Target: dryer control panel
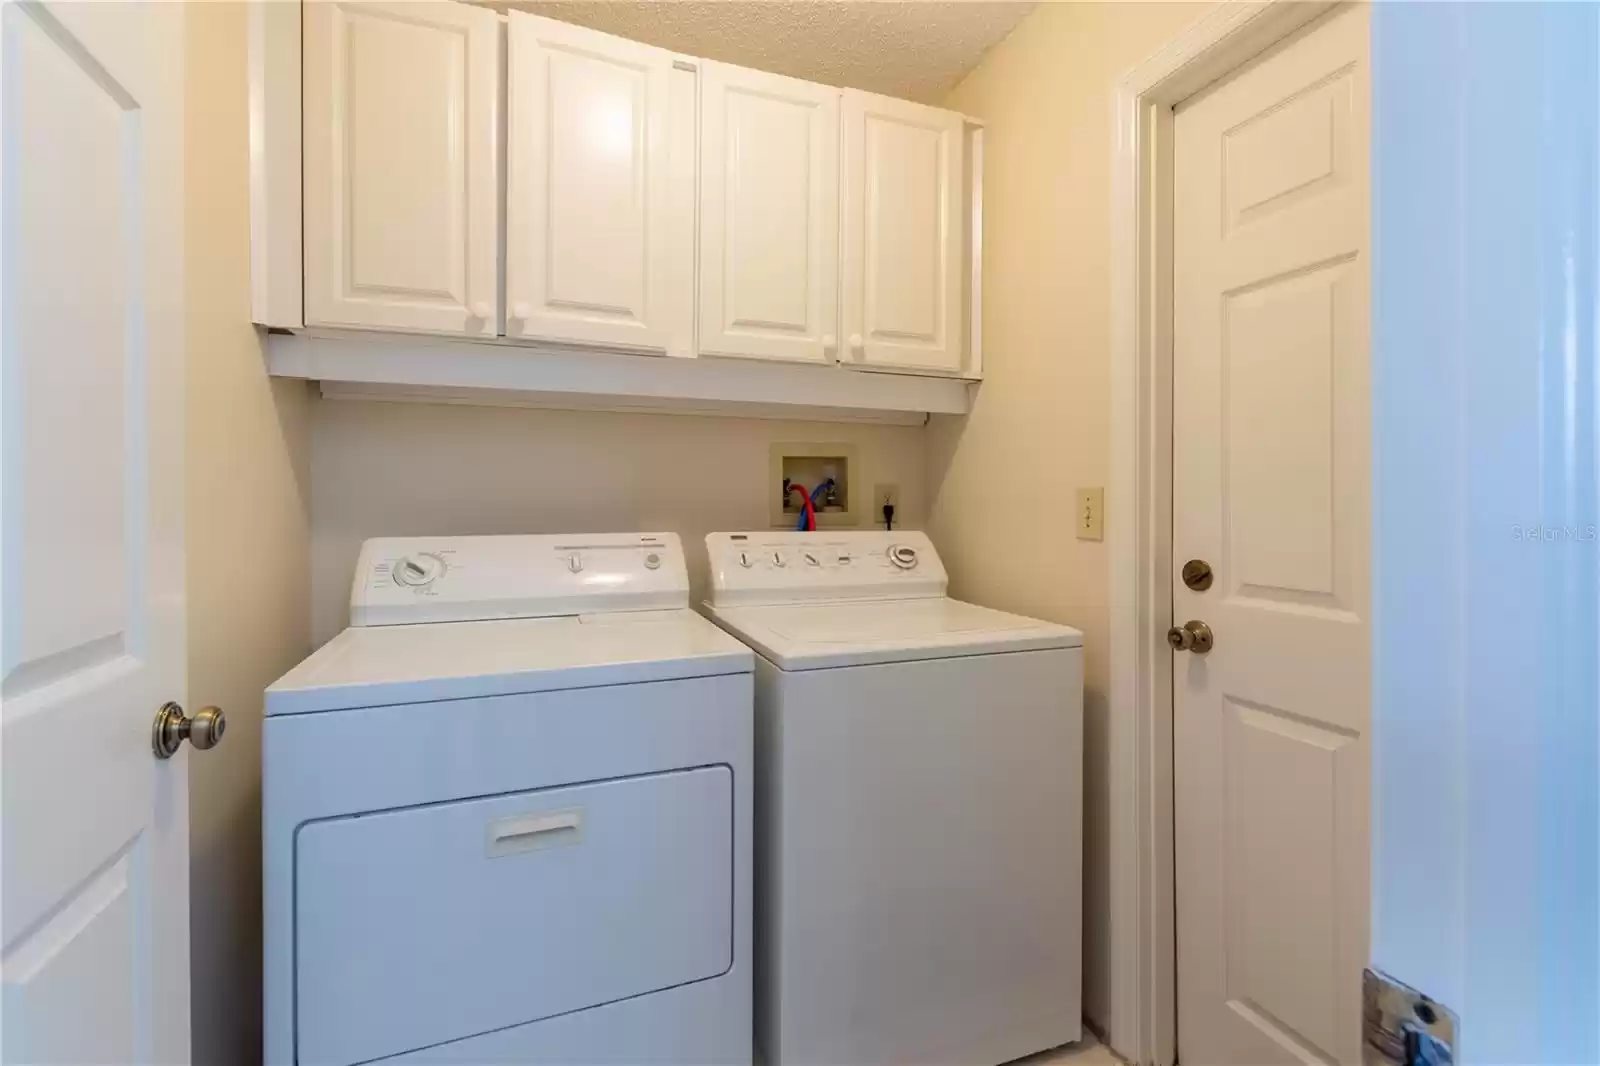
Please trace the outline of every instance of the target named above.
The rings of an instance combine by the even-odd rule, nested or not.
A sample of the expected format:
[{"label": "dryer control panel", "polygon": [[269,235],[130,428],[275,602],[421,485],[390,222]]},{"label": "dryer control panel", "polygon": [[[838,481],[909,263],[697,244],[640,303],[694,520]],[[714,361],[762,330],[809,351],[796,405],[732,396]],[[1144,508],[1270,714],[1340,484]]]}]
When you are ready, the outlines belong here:
[{"label": "dryer control panel", "polygon": [[681,541],[672,533],[582,534],[370,539],[363,544],[351,592],[351,626],[368,626],[558,616],[604,612],[687,608],[688,581]]},{"label": "dryer control panel", "polygon": [[712,578],[711,604],[718,606],[804,602],[941,597],[947,593],[947,575],[927,535],[916,531],[875,531],[849,532],[825,530],[821,532],[759,531],[709,534],[706,539]]}]

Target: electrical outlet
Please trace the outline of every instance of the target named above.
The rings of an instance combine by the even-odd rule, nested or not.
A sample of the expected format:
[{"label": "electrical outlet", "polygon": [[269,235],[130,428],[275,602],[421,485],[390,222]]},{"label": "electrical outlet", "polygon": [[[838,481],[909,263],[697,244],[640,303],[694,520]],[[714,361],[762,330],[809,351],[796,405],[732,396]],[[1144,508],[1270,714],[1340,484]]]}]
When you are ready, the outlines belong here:
[{"label": "electrical outlet", "polygon": [[1098,541],[1103,540],[1103,520],[1104,498],[1103,488],[1080,488],[1076,490],[1076,500],[1075,521],[1077,538],[1081,540]]},{"label": "electrical outlet", "polygon": [[883,515],[883,509],[884,505],[893,506],[896,510],[896,519],[897,523],[903,519],[900,510],[899,486],[893,483],[877,483],[874,488],[872,511],[872,520],[874,524],[882,524],[884,520]]}]

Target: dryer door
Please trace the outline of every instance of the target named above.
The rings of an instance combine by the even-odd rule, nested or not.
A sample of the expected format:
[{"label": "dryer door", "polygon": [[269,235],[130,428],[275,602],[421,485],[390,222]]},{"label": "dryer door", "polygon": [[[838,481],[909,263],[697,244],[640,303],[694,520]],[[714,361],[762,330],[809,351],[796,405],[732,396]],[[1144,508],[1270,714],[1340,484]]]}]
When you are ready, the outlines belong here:
[{"label": "dryer door", "polygon": [[733,774],[725,767],[711,767],[308,822],[297,835],[295,881],[298,1062],[319,1064],[363,1062],[720,975],[732,965]]}]

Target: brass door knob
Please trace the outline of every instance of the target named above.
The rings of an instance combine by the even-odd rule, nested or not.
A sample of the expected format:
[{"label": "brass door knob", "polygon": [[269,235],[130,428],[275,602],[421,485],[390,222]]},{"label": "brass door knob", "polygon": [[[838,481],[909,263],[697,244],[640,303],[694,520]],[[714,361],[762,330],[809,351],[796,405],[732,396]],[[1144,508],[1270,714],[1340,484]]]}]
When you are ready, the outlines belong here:
[{"label": "brass door knob", "polygon": [[152,734],[152,746],[157,759],[168,759],[178,751],[184,740],[189,740],[196,749],[209,750],[222,741],[226,725],[224,713],[220,708],[213,706],[204,707],[192,718],[186,717],[183,708],[175,702],[167,702],[157,711]]},{"label": "brass door knob", "polygon": [[1167,634],[1168,644],[1176,651],[1190,651],[1202,655],[1208,653],[1214,647],[1214,633],[1205,621],[1192,620],[1181,626],[1172,625]]}]

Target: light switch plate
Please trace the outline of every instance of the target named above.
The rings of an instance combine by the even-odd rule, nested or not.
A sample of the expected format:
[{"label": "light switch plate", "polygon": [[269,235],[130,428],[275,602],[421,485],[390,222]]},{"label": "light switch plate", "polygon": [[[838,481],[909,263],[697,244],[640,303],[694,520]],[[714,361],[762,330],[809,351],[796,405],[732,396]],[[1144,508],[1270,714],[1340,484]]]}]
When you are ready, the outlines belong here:
[{"label": "light switch plate", "polygon": [[1103,525],[1104,491],[1102,487],[1076,489],[1075,515],[1076,535],[1079,540],[1098,541],[1103,540]]}]

